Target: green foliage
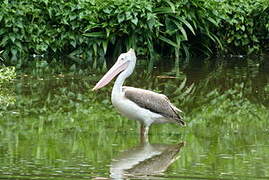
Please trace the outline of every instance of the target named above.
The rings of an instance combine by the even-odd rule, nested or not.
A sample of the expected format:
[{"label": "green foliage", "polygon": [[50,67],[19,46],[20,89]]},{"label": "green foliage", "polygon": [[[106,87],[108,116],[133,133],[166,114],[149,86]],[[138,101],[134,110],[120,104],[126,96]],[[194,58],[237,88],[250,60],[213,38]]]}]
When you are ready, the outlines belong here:
[{"label": "green foliage", "polygon": [[[25,55],[31,54],[31,55],[35,54],[39,55],[48,53],[51,54],[68,52],[69,53],[78,48],[87,48],[87,38],[82,37],[82,28],[86,26],[82,18],[83,14],[85,14],[86,9],[84,1],[73,1],[68,3],[63,0],[59,1],[49,1],[45,0],[41,1],[36,0],[28,1],[14,1],[4,0],[1,4],[0,22],[4,25],[0,27],[0,34],[1,40],[0,45],[4,50],[3,56],[12,56],[11,61],[17,64],[19,60],[17,58]],[[79,10],[84,9],[84,12]]]},{"label": "green foliage", "polygon": [[268,17],[269,7],[267,0],[260,0],[256,1],[246,0],[223,1],[207,0],[180,1],[176,0],[110,0],[106,1],[96,0],[74,0],[66,2],[65,0],[54,1],[42,0],[21,1],[11,0],[3,0],[0,6],[0,49],[4,50],[2,55],[7,63],[15,64],[20,66],[28,62],[24,57],[30,55],[37,56],[42,55],[69,55],[81,63],[92,63],[96,67],[104,64],[104,56],[112,56],[131,48],[135,48],[138,55],[147,55],[152,60],[156,60],[156,53],[163,55],[174,55],[179,62],[179,57],[189,57],[193,54],[199,55],[226,54],[243,54],[257,52],[267,46],[269,30],[269,21]]},{"label": "green foliage", "polygon": [[225,52],[228,53],[232,52],[233,53],[249,54],[254,52],[261,51],[264,43],[268,42],[269,36],[269,24],[268,26],[269,20],[268,14],[269,12],[269,4],[267,0],[260,0],[256,1],[248,0],[238,0],[232,1],[228,0],[224,0],[219,3],[219,8],[218,13],[221,19],[221,28],[219,32],[218,30],[218,35],[221,39],[225,47]]},{"label": "green foliage", "polygon": [[138,54],[145,54],[152,51],[154,41],[153,39],[160,25],[157,19],[156,14],[153,13],[153,7],[152,2],[144,0],[136,0],[138,1],[130,0],[125,1],[121,0],[103,1],[96,2],[98,18],[95,22],[91,21],[91,19],[87,19],[90,24],[86,27],[85,32],[83,35],[89,37],[94,42],[92,48],[95,54],[99,53],[106,54],[108,47],[113,47],[112,49],[114,53],[118,53],[130,48],[135,48]]},{"label": "green foliage", "polygon": [[[189,58],[190,54],[198,50],[203,54],[212,53],[211,49],[215,46],[222,48],[222,45],[218,38],[214,35],[212,30],[218,27],[218,20],[216,15],[212,11],[212,6],[206,1],[201,0],[191,1],[184,0],[182,1],[159,0],[154,11],[158,16],[159,21],[162,25],[160,29],[160,34],[158,37],[158,39],[164,42],[169,46],[174,48],[175,55],[176,57],[183,56]],[[171,49],[166,46],[163,51],[167,51],[167,49]],[[160,41],[158,44],[162,44]]]},{"label": "green foliage", "polygon": [[2,112],[1,111],[2,110],[8,107],[9,105],[14,103],[15,101],[15,99],[13,89],[10,85],[10,82],[16,77],[15,68],[13,67],[0,67],[0,114],[0,116]]},{"label": "green foliage", "polygon": [[7,83],[14,79],[16,77],[15,68],[13,67],[0,67],[0,85],[5,84],[3,83]]}]

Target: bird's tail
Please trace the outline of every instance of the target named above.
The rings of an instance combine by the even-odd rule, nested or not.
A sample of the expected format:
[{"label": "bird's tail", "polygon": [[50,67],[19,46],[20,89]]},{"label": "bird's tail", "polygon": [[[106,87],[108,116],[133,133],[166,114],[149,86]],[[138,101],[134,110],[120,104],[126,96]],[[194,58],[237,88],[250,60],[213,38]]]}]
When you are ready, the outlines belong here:
[{"label": "bird's tail", "polygon": [[177,123],[182,126],[186,126],[186,123],[183,119],[182,115],[181,115],[183,112],[177,108],[175,106],[174,109],[173,109],[177,116]]},{"label": "bird's tail", "polygon": [[177,123],[182,126],[186,126],[186,122],[183,120],[182,116],[178,115]]}]

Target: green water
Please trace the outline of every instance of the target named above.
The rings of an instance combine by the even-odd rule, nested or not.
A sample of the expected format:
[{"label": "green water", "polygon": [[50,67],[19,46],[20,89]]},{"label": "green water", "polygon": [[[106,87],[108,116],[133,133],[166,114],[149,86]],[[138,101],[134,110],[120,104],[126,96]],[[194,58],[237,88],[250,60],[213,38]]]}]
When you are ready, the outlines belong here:
[{"label": "green water", "polygon": [[166,94],[174,104],[182,109],[188,127],[182,128],[174,124],[153,125],[151,129],[149,142],[141,143],[138,131],[140,127],[137,123],[119,115],[112,106],[110,100],[111,85],[96,92],[90,90],[104,73],[87,72],[87,75],[70,74],[44,75],[37,76],[19,75],[10,85],[6,97],[10,100],[9,104],[0,108],[0,179],[124,179],[128,178],[133,179],[269,179],[269,128],[268,124],[269,116],[269,69],[268,58],[262,61],[254,59],[240,59],[216,60],[213,64],[206,61],[186,65],[181,64],[179,69],[164,65],[160,68],[155,68],[149,73],[144,65],[138,65],[136,71],[127,81],[128,85],[152,90]]}]

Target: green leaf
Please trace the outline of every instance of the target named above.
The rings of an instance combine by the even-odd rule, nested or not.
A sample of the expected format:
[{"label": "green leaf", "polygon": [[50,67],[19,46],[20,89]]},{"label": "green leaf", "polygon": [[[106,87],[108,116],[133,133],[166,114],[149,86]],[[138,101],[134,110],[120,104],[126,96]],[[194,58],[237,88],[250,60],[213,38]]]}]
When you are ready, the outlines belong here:
[{"label": "green leaf", "polygon": [[89,33],[84,33],[83,35],[88,37],[97,38],[105,38],[106,37],[106,33],[102,32],[91,32]]},{"label": "green leaf", "polygon": [[137,25],[138,21],[138,18],[136,17],[132,19],[131,18],[131,22],[136,25]]},{"label": "green leaf", "polygon": [[123,14],[118,14],[117,17],[118,23],[119,23],[123,22],[125,18]]},{"label": "green leaf", "polygon": [[15,58],[17,55],[18,50],[14,48],[12,48],[11,51],[12,54]]},{"label": "green leaf", "polygon": [[2,28],[0,28],[0,35],[4,34],[5,32],[6,31]]},{"label": "green leaf", "polygon": [[188,22],[184,19],[180,17],[176,17],[176,19],[177,19],[184,23],[184,26],[185,24],[194,35],[195,35],[195,32],[193,28],[189,22]]},{"label": "green leaf", "polygon": [[208,17],[208,20],[213,23],[216,27],[219,27],[218,23],[212,18],[210,17]]},{"label": "green leaf", "polygon": [[176,37],[176,39],[178,47],[180,47],[181,41],[182,41],[181,36],[182,35],[177,34]]},{"label": "green leaf", "polygon": [[15,44],[18,48],[22,49],[22,47],[21,42],[17,41],[16,40]]},{"label": "green leaf", "polygon": [[1,42],[0,45],[5,46],[6,45],[8,40],[9,40],[9,37],[8,36],[4,36],[4,37]]},{"label": "green leaf", "polygon": [[9,36],[10,40],[14,43],[16,38],[15,39],[15,35],[14,34],[10,34]]},{"label": "green leaf", "polygon": [[167,2],[171,8],[172,12],[175,13],[175,7],[173,3],[169,0],[165,0],[166,4]]},{"label": "green leaf", "polygon": [[105,55],[107,50],[108,45],[108,41],[103,41],[102,44]]},{"label": "green leaf", "polygon": [[155,8],[154,11],[156,14],[165,14],[174,13],[172,9],[168,7],[163,7],[159,8]]},{"label": "green leaf", "polygon": [[75,48],[76,46],[76,42],[77,41],[73,40],[69,43]]},{"label": "green leaf", "polygon": [[190,57],[190,55],[189,50],[186,45],[183,44],[183,48],[187,59],[191,58]]},{"label": "green leaf", "polygon": [[113,11],[111,9],[107,8],[102,11],[106,13],[107,14],[109,14]]},{"label": "green leaf", "polygon": [[191,83],[191,87],[190,85],[184,93],[185,94],[189,94],[194,87],[194,82],[192,85]]},{"label": "green leaf", "polygon": [[184,40],[188,40],[187,34],[184,28],[182,27],[179,28],[183,36],[184,36]]},{"label": "green leaf", "polygon": [[217,36],[212,33],[212,37],[216,40],[221,50],[222,48],[223,50],[223,46],[220,40]]},{"label": "green leaf", "polygon": [[172,46],[177,48],[178,46],[176,43],[165,37],[161,35],[160,35],[159,39],[168,44]]},{"label": "green leaf", "polygon": [[177,88],[175,93],[180,93],[182,91],[186,84],[187,80],[187,78],[184,78],[179,87]]},{"label": "green leaf", "polygon": [[126,13],[125,11],[126,20],[128,20],[132,19],[131,12],[127,11]]},{"label": "green leaf", "polygon": [[172,20],[177,27],[181,32],[184,38],[184,40],[188,40],[187,34],[185,30],[182,26],[182,25],[177,22],[176,20]]}]

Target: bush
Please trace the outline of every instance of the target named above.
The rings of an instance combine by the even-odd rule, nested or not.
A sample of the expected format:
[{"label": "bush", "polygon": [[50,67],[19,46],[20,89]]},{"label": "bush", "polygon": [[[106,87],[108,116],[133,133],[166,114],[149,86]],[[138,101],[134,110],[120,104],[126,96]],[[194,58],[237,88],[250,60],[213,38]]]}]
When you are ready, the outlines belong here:
[{"label": "bush", "polygon": [[251,1],[253,0],[238,0],[234,1],[226,0],[221,2],[218,11],[221,19],[221,27],[218,32],[218,35],[223,43],[225,47],[225,53],[229,53],[252,54],[250,53],[261,51],[263,46],[265,42],[269,40],[269,1],[265,0]]},{"label": "bush", "polygon": [[59,1],[36,0],[26,1],[10,1],[6,0],[1,4],[0,17],[0,21],[3,25],[0,29],[0,33],[1,41],[0,45],[4,50],[4,56],[11,56],[13,60],[17,60],[17,57],[21,57],[30,54],[40,54],[49,53],[47,54],[70,52],[75,48],[82,47],[87,43],[87,39],[82,36],[82,28],[85,27],[85,23],[80,19],[81,15],[79,12],[83,4],[73,1],[67,3],[63,0]]},{"label": "bush", "polygon": [[[117,54],[131,47],[135,48],[139,55],[147,55],[153,58],[157,52],[163,55],[174,55],[178,57],[188,57],[192,54],[205,55],[224,53],[250,53],[260,51],[269,39],[269,19],[268,15],[269,7],[267,0],[250,1],[236,0],[232,1],[228,0],[219,1],[211,0],[180,0],[109,0],[105,1],[97,0],[72,0],[67,2],[63,0],[56,1],[40,0],[23,1],[5,0],[0,4],[0,49],[4,50],[3,54],[7,63],[18,64],[25,64],[24,57],[30,55],[69,55],[80,58],[80,62],[93,62],[94,58]],[[101,64],[105,61],[101,60]]]}]

